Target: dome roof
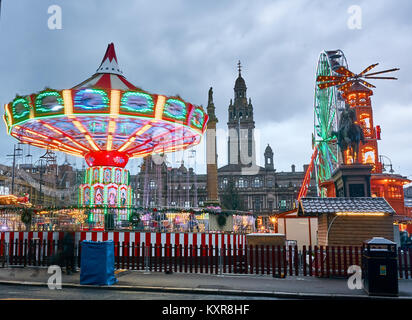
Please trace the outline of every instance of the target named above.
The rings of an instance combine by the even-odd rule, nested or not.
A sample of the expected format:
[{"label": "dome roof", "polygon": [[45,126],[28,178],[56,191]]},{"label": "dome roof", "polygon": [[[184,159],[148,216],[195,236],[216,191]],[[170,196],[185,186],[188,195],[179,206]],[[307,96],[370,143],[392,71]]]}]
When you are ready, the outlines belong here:
[{"label": "dome roof", "polygon": [[236,80],[235,85],[235,89],[246,89],[246,87],[245,80],[241,77],[240,73],[239,76]]}]

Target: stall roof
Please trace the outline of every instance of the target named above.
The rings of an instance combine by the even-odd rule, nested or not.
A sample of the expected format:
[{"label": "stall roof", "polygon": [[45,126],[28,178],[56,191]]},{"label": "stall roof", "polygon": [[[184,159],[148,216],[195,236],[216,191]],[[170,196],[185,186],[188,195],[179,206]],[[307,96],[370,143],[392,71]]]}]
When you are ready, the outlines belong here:
[{"label": "stall roof", "polygon": [[350,197],[322,198],[314,198],[303,198],[299,200],[298,212],[298,216],[316,216],[320,214],[329,213],[347,212],[368,213],[377,212],[382,213],[395,214],[394,210],[384,198],[372,197]]}]

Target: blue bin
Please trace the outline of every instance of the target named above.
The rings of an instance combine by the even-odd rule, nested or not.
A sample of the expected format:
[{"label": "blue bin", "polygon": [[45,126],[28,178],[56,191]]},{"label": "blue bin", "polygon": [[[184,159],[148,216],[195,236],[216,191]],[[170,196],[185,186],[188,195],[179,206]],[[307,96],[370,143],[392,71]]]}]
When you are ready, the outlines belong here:
[{"label": "blue bin", "polygon": [[80,284],[95,285],[111,285],[117,282],[117,280],[114,275],[114,242],[110,240],[102,242],[88,241],[81,241],[81,251]]}]

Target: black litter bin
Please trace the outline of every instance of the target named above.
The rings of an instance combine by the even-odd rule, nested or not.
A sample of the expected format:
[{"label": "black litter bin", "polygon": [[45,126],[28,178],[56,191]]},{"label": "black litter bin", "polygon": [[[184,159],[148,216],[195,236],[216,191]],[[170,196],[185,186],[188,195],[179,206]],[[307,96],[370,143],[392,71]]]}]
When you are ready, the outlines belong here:
[{"label": "black litter bin", "polygon": [[364,242],[364,247],[362,257],[362,276],[364,284],[364,290],[370,295],[393,296],[398,296],[398,283],[397,260],[397,254],[396,243],[381,237],[375,237],[370,240]]}]

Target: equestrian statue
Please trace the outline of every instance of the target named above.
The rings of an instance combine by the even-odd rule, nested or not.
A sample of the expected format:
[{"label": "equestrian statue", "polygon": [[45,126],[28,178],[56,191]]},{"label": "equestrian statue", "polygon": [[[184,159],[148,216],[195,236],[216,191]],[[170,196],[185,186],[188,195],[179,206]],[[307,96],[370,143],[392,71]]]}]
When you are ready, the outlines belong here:
[{"label": "equestrian statue", "polygon": [[348,158],[352,158],[354,163],[359,163],[359,146],[361,142],[364,143],[365,139],[362,127],[356,123],[356,111],[347,104],[346,104],[343,112],[341,113],[339,123],[338,132],[334,132],[337,138],[337,142],[341,153],[342,159],[345,159],[345,152],[349,150],[347,154]]}]

